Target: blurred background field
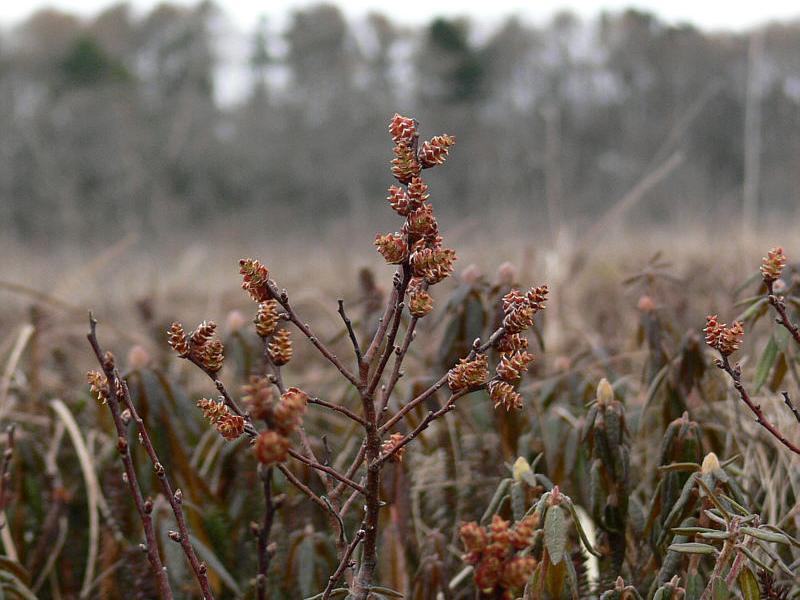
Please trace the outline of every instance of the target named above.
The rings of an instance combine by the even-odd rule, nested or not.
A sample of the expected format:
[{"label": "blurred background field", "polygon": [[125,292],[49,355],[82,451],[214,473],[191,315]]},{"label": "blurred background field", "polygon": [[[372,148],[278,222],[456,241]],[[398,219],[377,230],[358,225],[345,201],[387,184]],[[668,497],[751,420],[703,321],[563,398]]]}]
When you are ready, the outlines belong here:
[{"label": "blurred background field", "polygon": [[[446,165],[428,178],[442,233],[459,255],[454,277],[433,291],[441,315],[420,326],[426,340],[410,355],[402,395],[446,369],[488,324],[498,267],[510,260],[522,285],[550,283],[552,300],[536,323],[535,362],[524,391],[526,407],[516,418],[494,413],[483,394],[465,401],[440,427],[431,429],[388,481],[382,581],[416,600],[473,598],[467,579],[445,592],[462,567],[458,522],[478,518],[516,456],[541,457],[538,470],[587,507],[587,451],[578,442],[598,379],[608,377],[629,412],[636,479],[632,494],[644,514],[655,475],[655,452],[667,424],[685,411],[703,426],[703,450],[737,458],[736,479],[763,516],[797,536],[800,526],[798,466],[736,404],[699,340],[706,313],[740,316],[762,290],[754,276],[767,249],[781,244],[796,259],[800,248],[800,19],[769,20],[767,9],[730,27],[616,5],[541,13],[474,10],[410,13],[400,6],[370,13],[335,4],[282,5],[243,21],[239,2],[44,7],[26,14],[0,6],[0,419],[19,423],[13,498],[2,543],[27,570],[26,583],[44,598],[152,598],[144,560],[133,545],[142,533],[119,479],[110,419],[85,389],[84,372],[93,365],[86,339],[88,308],[100,319],[100,339],[115,352],[175,479],[186,494],[187,511],[220,598],[253,598],[250,521],[261,516],[261,497],[254,497],[255,467],[244,442],[225,444],[204,422],[192,402],[214,390],[176,358],[166,344],[166,328],[177,319],[190,329],[206,318],[217,322],[229,356],[222,374],[234,390],[245,382],[260,351],[250,326],[254,306],[241,291],[237,262],[246,255],[261,259],[304,315],[343,356],[349,351],[336,311],[336,298],[344,298],[364,336],[377,317],[370,303],[389,290],[392,270],[374,250],[374,234],[399,227],[385,200],[392,152],[385,126],[395,111],[420,119],[423,137],[447,131],[458,139]],[[276,598],[296,600],[320,592],[337,561],[327,522],[304,498],[280,484],[289,497],[274,536],[280,543],[272,569]],[[750,377],[772,344],[781,344],[759,386],[759,401],[782,426],[791,428],[791,415],[781,410],[779,389],[798,394],[797,351],[774,331],[764,304],[746,315],[747,341],[739,358]],[[353,400],[298,338],[287,378],[344,403]],[[345,440],[335,451],[344,461],[358,442],[339,416],[314,412],[308,430]],[[62,399],[80,427],[97,483],[82,472],[81,451],[52,404]],[[168,562],[185,598],[197,597],[178,551],[166,542]],[[146,492],[157,490],[144,456],[136,453]],[[797,311],[798,269],[790,265],[785,278]],[[156,512],[162,538],[173,523],[162,501]],[[627,580],[643,584],[645,571],[628,567]],[[306,484],[319,486],[307,469],[296,470]],[[796,547],[781,556],[798,568]]]}]

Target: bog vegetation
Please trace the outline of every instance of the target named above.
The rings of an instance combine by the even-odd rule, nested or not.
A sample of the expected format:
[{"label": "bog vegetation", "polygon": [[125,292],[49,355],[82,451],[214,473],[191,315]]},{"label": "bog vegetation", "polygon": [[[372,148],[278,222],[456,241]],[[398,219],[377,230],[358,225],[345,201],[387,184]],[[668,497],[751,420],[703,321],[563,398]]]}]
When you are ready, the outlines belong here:
[{"label": "bog vegetation", "polygon": [[[291,265],[244,257],[237,267],[250,312],[231,311],[223,329],[209,319],[191,328],[163,322],[150,302],[137,304],[151,349],[132,344],[112,315],[91,315],[85,325],[87,337],[54,338],[46,293],[18,334],[7,338],[0,392],[0,416],[7,427],[0,470],[0,505],[2,509],[0,591],[11,598],[82,598],[431,599],[783,599],[798,596],[800,557],[800,411],[794,401],[800,384],[799,275],[781,248],[772,248],[758,265],[741,266],[740,286],[729,294],[706,293],[698,282],[686,289],[658,254],[621,285],[638,300],[627,313],[607,285],[590,291],[601,313],[569,306],[570,280],[523,282],[516,266],[504,261],[490,279],[472,265],[456,270],[457,252],[449,246],[446,221],[434,215],[441,189],[429,189],[426,170],[444,165],[457,140],[448,134],[423,138],[416,120],[396,114],[388,126],[394,150],[387,204],[399,219],[397,231],[376,235],[373,244],[388,266],[361,272],[358,282],[339,281],[341,298],[318,297],[315,303],[332,308],[325,323],[313,322],[279,278]],[[95,362],[85,385],[79,371],[90,356]],[[557,340],[560,354],[550,357],[547,340]]]}]

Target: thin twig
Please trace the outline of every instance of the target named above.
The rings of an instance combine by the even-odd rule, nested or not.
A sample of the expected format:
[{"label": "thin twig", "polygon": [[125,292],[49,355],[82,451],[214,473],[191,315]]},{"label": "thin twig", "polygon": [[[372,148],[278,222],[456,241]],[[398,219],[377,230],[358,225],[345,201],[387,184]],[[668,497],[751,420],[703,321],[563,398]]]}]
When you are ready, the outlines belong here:
[{"label": "thin twig", "polygon": [[322,406],[329,409],[343,414],[352,420],[364,426],[365,422],[364,419],[345,407],[341,405],[324,401],[316,397],[314,398],[309,398],[308,403]]},{"label": "thin twig", "polygon": [[347,568],[352,567],[351,558],[353,553],[358,545],[363,539],[366,533],[363,528],[357,531],[355,537],[348,546],[335,572],[329,578],[328,583],[322,595],[322,600],[328,600],[335,586],[341,578]]},{"label": "thin twig", "polygon": [[[11,424],[6,428],[7,438],[7,442],[6,447],[3,453],[2,463],[0,466],[0,512],[5,518],[5,510],[9,501],[9,489],[11,478],[9,471],[10,464],[13,457],[13,453],[15,441],[14,437],[15,429],[15,425]],[[6,524],[4,517],[0,524],[0,528],[4,528]]]},{"label": "thin twig", "polygon": [[768,295],[768,300],[780,317],[776,319],[776,322],[784,327],[791,335],[797,344],[800,345],[800,327],[792,323],[788,315],[783,297],[775,295],[773,289],[774,281],[767,281]]},{"label": "thin twig", "polygon": [[262,483],[265,505],[263,521],[257,528],[257,550],[258,572],[256,580],[257,600],[266,600],[267,592],[268,571],[272,556],[269,547],[269,538],[274,520],[274,516],[279,504],[272,494],[272,468],[267,468],[259,463],[258,474]]},{"label": "thin twig", "polygon": [[800,455],[800,447],[798,447],[791,442],[768,420],[761,409],[761,407],[753,402],[741,381],[741,371],[739,366],[732,367],[726,355],[720,353],[721,359],[717,361],[717,366],[726,372],[732,379],[734,386],[742,400],[756,417],[756,422],[759,424],[786,447],[793,452]]},{"label": "thin twig", "polygon": [[363,357],[359,342],[356,333],[355,333],[351,319],[348,317],[344,308],[344,303],[343,299],[338,299],[338,311],[345,325],[355,353],[358,367],[360,368],[363,361]]},{"label": "thin twig", "polygon": [[784,402],[794,416],[796,420],[800,423],[800,411],[793,403],[788,393],[784,391],[782,393],[784,400]]},{"label": "thin twig", "polygon": [[158,548],[157,540],[151,516],[153,502],[144,500],[130,453],[126,435],[126,428],[121,417],[120,402],[122,389],[117,380],[113,356],[102,351],[96,338],[96,328],[97,322],[90,312],[90,332],[87,337],[97,359],[106,377],[108,387],[107,402],[111,412],[118,438],[117,445],[125,471],[125,480],[128,485],[143,526],[146,541],[143,546],[158,584],[160,595],[163,600],[172,600],[174,596],[168,579],[166,569],[162,563]]},{"label": "thin twig", "polygon": [[289,448],[288,452],[290,456],[312,468],[323,472],[356,490],[363,494],[365,493],[364,487],[353,481],[341,474],[333,468],[322,464],[316,461],[312,460],[290,448]]}]

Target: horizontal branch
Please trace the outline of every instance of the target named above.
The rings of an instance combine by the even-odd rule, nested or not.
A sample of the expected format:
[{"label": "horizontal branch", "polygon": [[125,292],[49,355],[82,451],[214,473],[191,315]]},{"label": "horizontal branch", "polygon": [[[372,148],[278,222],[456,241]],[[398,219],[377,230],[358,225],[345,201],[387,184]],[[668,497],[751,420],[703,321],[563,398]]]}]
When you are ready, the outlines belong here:
[{"label": "horizontal branch", "polygon": [[290,456],[312,468],[325,473],[365,495],[365,491],[364,487],[344,476],[334,469],[310,459],[290,448],[288,452]]},{"label": "horizontal branch", "polygon": [[309,404],[314,404],[319,405],[342,414],[354,421],[362,425],[365,425],[365,420],[347,408],[341,405],[324,401],[315,397],[308,400]]}]

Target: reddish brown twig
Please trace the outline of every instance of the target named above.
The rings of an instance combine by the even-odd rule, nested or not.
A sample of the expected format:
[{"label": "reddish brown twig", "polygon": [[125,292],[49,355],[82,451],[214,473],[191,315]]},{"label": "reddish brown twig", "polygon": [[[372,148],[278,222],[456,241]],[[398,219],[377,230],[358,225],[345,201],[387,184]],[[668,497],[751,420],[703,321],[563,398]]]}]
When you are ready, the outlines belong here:
[{"label": "reddish brown twig", "polygon": [[364,420],[359,416],[349,409],[341,405],[325,401],[315,397],[308,400],[309,404],[319,405],[344,415],[359,424],[364,425]]},{"label": "reddish brown twig", "polygon": [[363,362],[363,356],[361,348],[350,318],[348,317],[344,308],[344,303],[343,299],[338,299],[338,311],[346,327],[347,332],[353,346],[354,352],[356,356],[356,361],[359,371]]},{"label": "reddish brown twig", "polygon": [[[0,511],[5,511],[9,501],[9,489],[11,478],[9,471],[10,465],[13,455],[15,440],[14,435],[16,427],[12,424],[6,428],[7,438],[6,448],[3,453],[2,463],[0,466]],[[0,523],[0,530],[6,525],[5,520]]]},{"label": "reddish brown twig", "polygon": [[782,395],[784,399],[784,402],[787,407],[792,413],[796,420],[800,423],[800,411],[793,403],[788,393],[784,391]]},{"label": "reddish brown twig", "polygon": [[288,451],[289,455],[313,469],[323,472],[363,494],[365,494],[365,488],[341,474],[333,468],[322,464],[305,456],[290,448]]},{"label": "reddish brown twig", "polygon": [[257,539],[257,551],[258,573],[256,579],[256,591],[258,600],[265,600],[267,596],[267,585],[269,568],[273,552],[269,549],[269,538],[274,520],[274,516],[280,504],[280,499],[272,496],[272,468],[267,468],[259,463],[258,470],[258,476],[262,483],[265,503],[265,508],[262,523],[254,526]]},{"label": "reddish brown twig", "polygon": [[365,530],[359,529],[356,533],[354,538],[346,549],[335,572],[330,576],[326,587],[322,596],[322,600],[328,600],[335,586],[341,578],[347,568],[352,568],[351,558],[357,546],[365,538]]},{"label": "reddish brown twig", "polygon": [[717,362],[717,366],[724,371],[730,376],[737,391],[741,399],[750,410],[756,416],[756,422],[766,430],[786,447],[793,452],[800,455],[800,448],[788,440],[765,416],[760,406],[754,403],[741,381],[741,370],[739,365],[732,367],[727,356],[720,352],[720,358]]},{"label": "reddish brown twig", "polygon": [[108,387],[107,404],[111,412],[118,438],[117,445],[125,471],[125,480],[129,488],[142,523],[146,540],[143,549],[146,553],[153,573],[157,581],[160,597],[164,600],[170,600],[174,598],[167,574],[160,557],[156,536],[151,517],[153,506],[150,500],[145,501],[143,497],[131,456],[127,440],[127,431],[121,415],[120,403],[123,390],[117,379],[113,356],[109,354],[104,354],[99,345],[96,336],[96,328],[97,322],[90,313],[90,332],[87,336],[97,359],[105,375]]},{"label": "reddish brown twig", "polygon": [[776,322],[785,328],[790,334],[798,345],[800,345],[800,327],[792,323],[788,315],[785,302],[782,296],[776,295],[773,290],[774,282],[773,280],[766,281],[768,292],[768,300],[770,304],[775,310],[779,316],[776,318]]}]

